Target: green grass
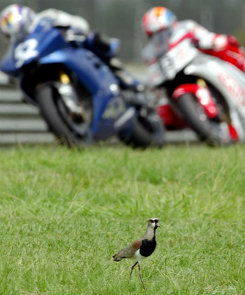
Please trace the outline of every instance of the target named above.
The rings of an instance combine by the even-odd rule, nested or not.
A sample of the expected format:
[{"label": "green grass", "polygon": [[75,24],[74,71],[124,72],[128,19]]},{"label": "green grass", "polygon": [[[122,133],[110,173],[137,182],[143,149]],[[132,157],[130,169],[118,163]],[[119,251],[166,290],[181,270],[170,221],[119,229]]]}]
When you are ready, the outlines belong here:
[{"label": "green grass", "polygon": [[[135,151],[122,146],[112,147],[95,147],[81,151],[68,149],[64,147],[23,147],[0,150],[0,294],[107,294],[196,294],[245,294],[245,149],[243,145],[223,148],[211,148],[204,146],[167,146],[163,149],[151,149],[144,151]],[[157,232],[157,248],[153,255],[142,263],[142,274],[147,290],[143,290],[136,270],[129,281],[130,268],[134,261],[126,259],[118,263],[112,261],[112,255],[133,240],[140,237],[145,232],[146,226],[145,220],[151,217],[159,217],[161,226]]]}]

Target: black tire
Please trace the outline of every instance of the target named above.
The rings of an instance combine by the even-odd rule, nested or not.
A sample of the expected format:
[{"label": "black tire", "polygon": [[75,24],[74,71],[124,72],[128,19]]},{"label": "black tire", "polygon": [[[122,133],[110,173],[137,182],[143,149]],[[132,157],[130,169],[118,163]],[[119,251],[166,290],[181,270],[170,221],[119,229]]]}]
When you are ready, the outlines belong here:
[{"label": "black tire", "polygon": [[187,123],[196,133],[200,140],[205,141],[210,145],[222,145],[230,143],[232,141],[228,132],[227,123],[216,119],[211,119],[207,117],[203,108],[192,94],[187,93],[179,97],[175,102],[177,107]]},{"label": "black tire", "polygon": [[118,134],[119,139],[127,145],[136,148],[141,148],[143,149],[149,147],[157,147],[159,148],[163,146],[164,142],[164,128],[161,120],[155,112],[152,112],[146,116],[136,116],[133,120],[132,124],[134,127],[130,133],[126,132],[129,130],[122,130]]},{"label": "black tire", "polygon": [[[46,84],[39,87],[36,92],[36,99],[40,109],[41,114],[48,125],[50,130],[55,134],[58,139],[60,143],[65,144],[69,146],[86,146],[91,144],[91,138],[90,129],[88,124],[87,129],[84,122],[77,122],[70,117],[62,101],[61,96],[58,92],[54,85],[50,84]],[[81,133],[80,130],[83,126],[83,130]]]}]

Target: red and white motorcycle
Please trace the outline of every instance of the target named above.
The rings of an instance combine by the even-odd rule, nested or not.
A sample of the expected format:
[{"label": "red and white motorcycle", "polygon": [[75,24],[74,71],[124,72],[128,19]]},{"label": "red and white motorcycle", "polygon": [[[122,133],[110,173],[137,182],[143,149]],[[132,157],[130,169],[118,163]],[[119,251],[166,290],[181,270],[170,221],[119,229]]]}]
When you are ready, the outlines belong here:
[{"label": "red and white motorcycle", "polygon": [[[177,34],[171,34],[166,30],[157,33],[153,36],[151,41],[146,47],[143,52],[143,56],[148,62],[149,75],[148,80],[149,84],[154,87],[154,92],[156,96],[161,97],[159,101],[158,112],[164,123],[167,130],[178,130],[190,127],[194,130],[200,139],[211,144],[226,144],[238,141],[245,141],[245,74],[242,69],[244,65],[245,56],[243,51],[237,46],[231,45],[223,51],[217,52],[210,50],[206,52],[200,50],[194,46],[192,36],[184,31]],[[234,64],[239,58],[241,62]]]}]

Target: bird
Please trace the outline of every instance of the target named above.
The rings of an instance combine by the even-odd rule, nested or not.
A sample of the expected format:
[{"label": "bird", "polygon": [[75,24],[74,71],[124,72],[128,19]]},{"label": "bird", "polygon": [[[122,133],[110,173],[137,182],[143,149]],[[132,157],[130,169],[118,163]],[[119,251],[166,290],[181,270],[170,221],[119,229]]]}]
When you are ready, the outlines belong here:
[{"label": "bird", "polygon": [[113,256],[113,260],[117,262],[121,261],[122,259],[129,258],[135,258],[136,262],[132,265],[130,273],[130,279],[132,274],[132,273],[136,265],[138,265],[139,276],[144,289],[145,289],[145,286],[142,278],[141,269],[140,265],[143,258],[150,256],[155,250],[156,246],[156,230],[159,226],[160,227],[158,218],[151,218],[147,220],[147,229],[145,233],[142,238],[136,240],[130,244],[126,247],[122,249],[117,253]]}]

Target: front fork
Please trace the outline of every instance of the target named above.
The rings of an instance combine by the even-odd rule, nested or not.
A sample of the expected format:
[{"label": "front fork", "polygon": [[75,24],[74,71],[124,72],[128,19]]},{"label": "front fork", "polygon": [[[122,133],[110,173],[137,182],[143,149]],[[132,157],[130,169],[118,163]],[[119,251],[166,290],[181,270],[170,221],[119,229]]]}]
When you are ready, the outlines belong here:
[{"label": "front fork", "polygon": [[59,77],[59,82],[61,82],[57,85],[57,89],[60,94],[64,104],[66,108],[69,112],[73,119],[80,119],[81,121],[85,121],[86,119],[86,113],[84,109],[79,102],[76,93],[75,93],[71,83],[70,78],[66,73],[62,72],[60,72]]}]

